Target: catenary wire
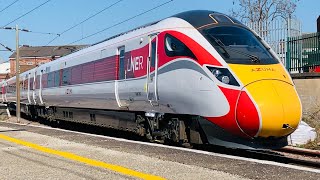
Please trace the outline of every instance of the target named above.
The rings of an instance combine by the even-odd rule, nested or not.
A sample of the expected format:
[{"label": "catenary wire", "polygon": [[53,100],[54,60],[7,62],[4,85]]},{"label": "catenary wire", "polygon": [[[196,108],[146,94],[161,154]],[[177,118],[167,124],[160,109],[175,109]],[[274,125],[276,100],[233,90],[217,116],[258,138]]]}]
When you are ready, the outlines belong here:
[{"label": "catenary wire", "polygon": [[[37,6],[24,14],[11,21],[5,25],[1,27],[3,28],[16,21],[27,15],[32,12],[46,4],[52,0],[48,0],[43,3]],[[60,36],[60,34],[53,33],[43,32],[29,31],[30,33],[45,34],[55,35]],[[20,0],[17,0],[15,1],[9,5],[9,7],[8,6],[5,8],[9,8],[10,6],[19,1]],[[8,61],[3,61],[5,62],[9,61],[7,60]],[[28,32],[27,30],[26,32]]]},{"label": "catenary wire", "polygon": [[0,45],[6,49],[6,51],[11,51],[12,52],[14,51],[10,48],[1,43],[0,44]]},{"label": "catenary wire", "polygon": [[[118,0],[118,1],[104,8],[96,13],[92,15],[80,22],[74,25],[58,34],[56,34],[57,36],[47,43],[45,46],[47,46],[62,35],[63,34],[80,25],[96,16],[101,13],[108,9],[109,9],[122,1],[124,0]],[[44,34],[49,34],[47,33],[43,33],[39,32],[37,33]],[[40,51],[41,50],[38,50],[33,53],[36,53]],[[34,31],[33,33],[35,33]],[[51,32],[50,34],[52,34]]]},{"label": "catenary wire", "polygon": [[27,32],[36,34],[49,35],[54,35],[58,37],[62,35],[58,33],[49,32],[45,32],[33,31],[27,30],[29,31],[25,31]]},{"label": "catenary wire", "polygon": [[[150,9],[136,15],[122,21],[106,28],[97,32],[82,38],[78,40],[68,44],[69,45],[73,44],[74,43],[78,42],[84,39],[86,39],[93,36],[101,33],[107,30],[124,23],[138,17],[147,13],[154,10],[159,8],[175,0],[170,0],[168,1],[167,1]],[[44,3],[51,1],[52,0],[49,0]],[[56,34],[59,36],[62,34]],[[42,5],[44,5],[43,3]],[[6,62],[5,60],[4,62]]]},{"label": "catenary wire", "polygon": [[[45,32],[33,31],[25,29],[19,29],[21,28],[17,29],[22,32],[25,32],[37,34],[49,35],[53,35],[60,36],[60,34],[51,32]],[[6,30],[16,30],[16,27],[0,27],[0,31],[1,29]]]},{"label": "catenary wire", "polygon": [[12,23],[18,20],[32,12],[46,4],[52,0],[48,0],[43,3],[37,6],[31,10],[22,15],[11,21],[5,25],[3,27],[7,26]]},{"label": "catenary wire", "polygon": [[[47,35],[53,35],[60,36],[60,34],[53,33],[49,32],[42,32],[32,31],[24,29],[19,29],[19,31],[30,33],[33,33]],[[4,47],[6,50],[0,50],[1,51],[8,51],[15,52],[14,50],[8,47],[1,43],[0,42],[0,46]],[[15,30],[15,28],[13,27],[8,27],[4,28],[0,28],[1,29]],[[5,60],[7,61],[0,62],[0,64],[6,62],[10,60]]]},{"label": "catenary wire", "polygon": [[[166,2],[152,8],[148,10],[134,16],[118,23],[113,25],[114,26],[111,26],[100,31],[85,37],[81,39],[68,44],[66,45],[70,45],[74,43],[82,40],[95,35],[103,32],[104,31],[105,31],[111,28],[119,25],[135,18],[142,15],[147,13],[151,11],[161,7],[173,1],[174,0],[168,0],[170,1],[166,1]],[[33,53],[36,53],[40,51],[41,50],[38,50]],[[50,41],[46,46],[51,43]],[[61,32],[60,35],[62,34]]]},{"label": "catenary wire", "polygon": [[174,0],[168,0],[170,1],[166,1],[166,2],[156,6],[148,10],[138,14],[134,16],[124,20],[120,22],[106,28],[94,33],[77,40],[70,43],[67,45],[70,45],[80,41],[96,35],[101,33],[107,30],[124,23],[133,19],[140,16],[145,14],[156,9],[161,7],[173,1]]},{"label": "catenary wire", "polygon": [[59,34],[61,35],[57,36],[47,43],[46,46],[48,45],[54,41],[62,35],[67,32],[71,30],[80,25],[96,16],[105,11],[108,9],[109,9],[122,1],[124,0],[118,0],[118,1],[106,7],[94,14],[88,17],[82,21],[76,24],[65,30],[60,33]]},{"label": "catenary wire", "polygon": [[4,11],[19,1],[20,0],[16,0],[1,10],[0,9],[0,13]]},{"label": "catenary wire", "polygon": [[[5,47],[5,50],[0,50],[0,52],[14,52],[14,50],[8,47],[1,43],[0,42],[0,47],[1,45],[4,49]],[[10,59],[2,61],[0,63],[1,64],[9,61]]]}]

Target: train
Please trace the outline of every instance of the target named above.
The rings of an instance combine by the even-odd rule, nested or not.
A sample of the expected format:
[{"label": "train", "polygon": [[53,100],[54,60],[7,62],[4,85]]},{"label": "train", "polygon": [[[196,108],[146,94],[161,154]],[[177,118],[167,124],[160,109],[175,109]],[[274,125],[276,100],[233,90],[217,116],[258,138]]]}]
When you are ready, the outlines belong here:
[{"label": "train", "polygon": [[[277,55],[265,41],[256,33],[234,18],[219,12],[204,10],[195,10],[180,13],[164,19],[138,27],[129,31],[113,36],[97,43],[20,74],[21,112],[33,118],[43,118],[49,121],[66,121],[105,127],[132,132],[145,137],[150,140],[162,143],[171,142],[183,145],[202,144],[210,144],[232,148],[251,149],[273,149],[280,148],[288,144],[287,138],[297,127],[301,120],[302,112],[301,103],[293,82],[288,72],[280,61]],[[7,104],[14,111],[16,107],[16,77],[1,82],[2,92],[2,102]]]}]

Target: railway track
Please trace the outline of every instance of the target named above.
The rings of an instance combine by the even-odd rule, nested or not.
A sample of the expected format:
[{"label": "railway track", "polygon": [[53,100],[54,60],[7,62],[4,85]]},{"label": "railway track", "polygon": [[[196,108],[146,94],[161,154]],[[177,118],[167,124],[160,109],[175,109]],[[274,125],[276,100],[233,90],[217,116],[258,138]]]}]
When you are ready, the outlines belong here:
[{"label": "railway track", "polygon": [[306,167],[319,169],[320,167],[320,153],[317,151],[313,151],[300,148],[286,147],[281,149],[275,150],[252,150],[234,149],[212,146],[207,146],[202,147],[195,147],[198,149],[212,152],[231,155],[255,159],[270,161],[286,164],[288,164]]},{"label": "railway track", "polygon": [[291,153],[284,153],[280,150],[276,150],[278,151],[261,151],[263,152],[255,151],[248,151],[251,153],[255,153],[256,158],[258,158],[264,160],[270,160],[281,163],[289,164],[307,167],[316,168],[320,168],[320,158],[312,156],[310,156],[306,153],[307,154],[302,154],[302,153],[298,155],[297,153],[292,151]]},{"label": "railway track", "polygon": [[[285,157],[294,163],[298,163],[299,164],[304,165],[304,164],[308,166],[320,168],[320,151],[305,149],[301,148],[297,148],[288,146],[278,150],[274,150],[273,152],[280,154],[280,155]],[[293,158],[293,162],[292,160]]]},{"label": "railway track", "polygon": [[[252,150],[234,149],[211,145],[196,145],[191,148],[205,151],[236,156],[254,159],[263,160],[281,163],[294,165],[306,167],[320,169],[320,151],[314,151],[298,148],[287,147],[277,150]],[[49,123],[49,121],[39,120],[39,123],[59,128],[87,133],[103,135],[134,140],[143,141],[147,142],[147,139],[132,133],[128,132],[121,131],[113,129],[108,129],[101,127],[93,126],[82,124],[76,124],[72,122],[60,121],[60,124],[54,123]],[[27,119],[29,121],[33,121],[35,120]]]},{"label": "railway track", "polygon": [[318,150],[313,150],[301,148],[294,147],[288,146],[281,149],[277,150],[274,150],[281,153],[285,153],[301,155],[309,157],[313,157],[320,158],[320,151]]}]

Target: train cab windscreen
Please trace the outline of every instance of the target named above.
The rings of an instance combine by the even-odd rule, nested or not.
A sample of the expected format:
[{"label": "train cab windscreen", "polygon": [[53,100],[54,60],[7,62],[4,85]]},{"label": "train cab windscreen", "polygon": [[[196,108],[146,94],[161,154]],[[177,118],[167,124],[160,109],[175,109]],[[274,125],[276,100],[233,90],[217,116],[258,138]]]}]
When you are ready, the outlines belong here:
[{"label": "train cab windscreen", "polygon": [[202,32],[206,39],[211,43],[221,56],[225,59],[227,63],[238,64],[275,64],[279,63],[271,54],[267,49],[254,34],[250,31],[244,28],[232,26],[222,26],[216,27],[206,29]]}]

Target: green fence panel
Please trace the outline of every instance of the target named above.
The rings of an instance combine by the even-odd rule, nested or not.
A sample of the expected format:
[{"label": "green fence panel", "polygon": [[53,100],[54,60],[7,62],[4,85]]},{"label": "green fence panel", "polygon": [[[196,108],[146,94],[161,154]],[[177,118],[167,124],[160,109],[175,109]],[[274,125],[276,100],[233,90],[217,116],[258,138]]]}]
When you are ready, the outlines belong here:
[{"label": "green fence panel", "polygon": [[301,36],[293,37],[288,37],[287,40],[286,67],[290,72],[319,72],[320,74],[320,33],[314,33],[310,34],[306,34]]}]

